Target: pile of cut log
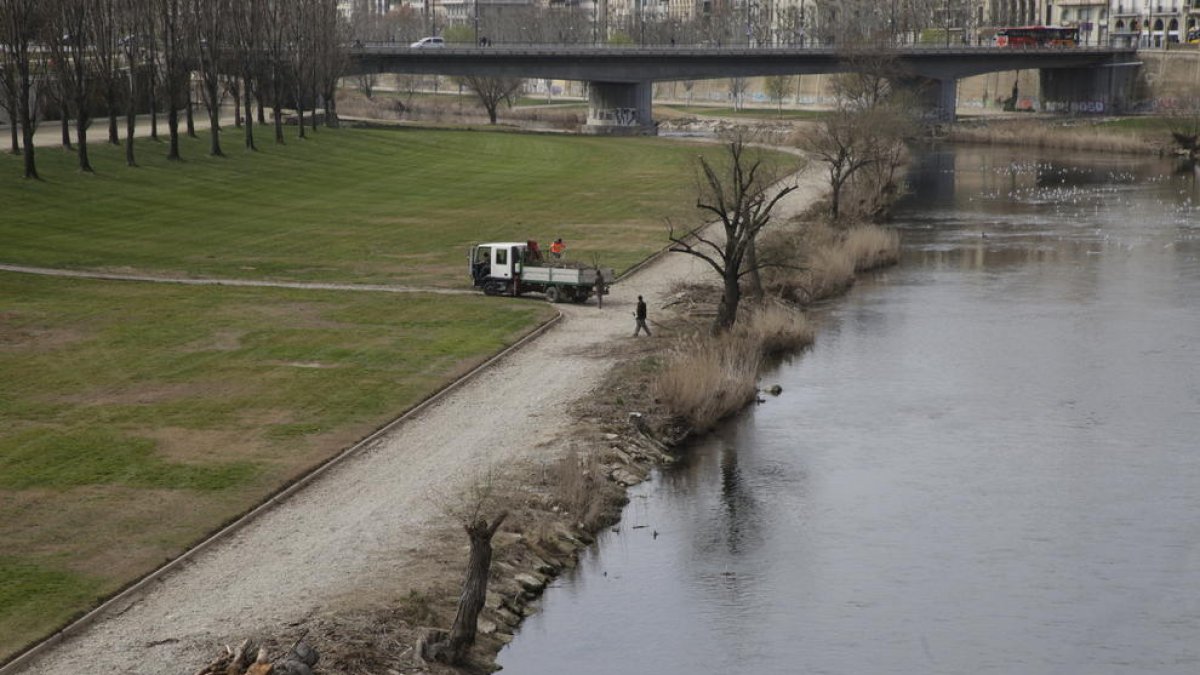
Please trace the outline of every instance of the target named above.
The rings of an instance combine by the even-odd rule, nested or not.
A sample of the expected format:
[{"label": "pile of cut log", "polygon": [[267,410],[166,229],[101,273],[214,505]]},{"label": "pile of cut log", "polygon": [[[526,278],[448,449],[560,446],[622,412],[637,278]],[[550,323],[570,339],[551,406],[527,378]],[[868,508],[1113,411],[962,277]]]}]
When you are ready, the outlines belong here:
[{"label": "pile of cut log", "polygon": [[257,647],[251,640],[245,639],[235,649],[226,645],[220,654],[207,665],[198,671],[196,675],[314,675],[313,669],[319,658],[317,651],[301,639],[294,643],[287,653],[273,660],[265,647]]}]

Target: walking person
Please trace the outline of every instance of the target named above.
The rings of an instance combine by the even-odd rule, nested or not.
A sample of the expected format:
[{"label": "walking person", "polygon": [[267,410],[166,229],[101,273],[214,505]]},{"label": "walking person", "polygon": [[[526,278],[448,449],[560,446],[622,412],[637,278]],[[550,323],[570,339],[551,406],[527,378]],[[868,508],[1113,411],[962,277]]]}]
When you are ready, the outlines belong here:
[{"label": "walking person", "polygon": [[635,313],[636,321],[636,326],[633,336],[637,337],[641,330],[645,330],[647,337],[651,336],[651,332],[647,325],[647,306],[642,296],[639,295]]}]

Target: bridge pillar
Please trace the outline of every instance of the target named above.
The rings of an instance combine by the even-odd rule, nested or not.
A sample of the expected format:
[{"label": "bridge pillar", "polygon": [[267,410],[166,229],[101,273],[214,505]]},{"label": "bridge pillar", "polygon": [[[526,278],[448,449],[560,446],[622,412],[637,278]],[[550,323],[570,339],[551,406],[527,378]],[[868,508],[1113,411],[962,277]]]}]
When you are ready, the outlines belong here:
[{"label": "bridge pillar", "polygon": [[1045,69],[1040,70],[1042,111],[1075,114],[1109,114],[1122,112],[1127,106],[1136,74],[1138,64],[1114,63],[1096,67]]},{"label": "bridge pillar", "polygon": [[917,100],[922,108],[922,117],[929,122],[953,122],[956,118],[957,94],[957,81],[954,77],[942,78],[913,77],[901,79],[902,86],[914,92]]},{"label": "bridge pillar", "polygon": [[652,82],[601,82],[591,81],[589,85],[589,102],[587,123],[583,129],[584,133],[609,135],[652,135],[656,133],[656,127],[652,118]]}]

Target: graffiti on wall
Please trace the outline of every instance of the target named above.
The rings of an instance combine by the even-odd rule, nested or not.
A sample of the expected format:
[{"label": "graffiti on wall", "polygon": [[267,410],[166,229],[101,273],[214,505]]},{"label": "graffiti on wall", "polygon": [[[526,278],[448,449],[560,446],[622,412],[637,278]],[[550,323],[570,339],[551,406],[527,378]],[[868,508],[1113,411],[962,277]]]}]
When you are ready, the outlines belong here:
[{"label": "graffiti on wall", "polygon": [[638,117],[636,108],[607,108],[595,110],[592,118],[593,122],[600,122],[615,126],[638,126]]},{"label": "graffiti on wall", "polygon": [[1104,101],[1096,100],[1089,101],[1045,101],[1043,108],[1044,112],[1079,114],[1103,114],[1107,108]]}]

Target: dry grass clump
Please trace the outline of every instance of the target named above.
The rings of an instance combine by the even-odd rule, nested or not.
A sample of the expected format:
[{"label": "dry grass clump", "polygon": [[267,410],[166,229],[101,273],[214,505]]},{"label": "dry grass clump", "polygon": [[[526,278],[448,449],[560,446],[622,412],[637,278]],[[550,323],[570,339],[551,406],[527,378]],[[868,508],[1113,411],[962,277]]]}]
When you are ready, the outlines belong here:
[{"label": "dry grass clump", "polygon": [[1032,121],[992,123],[983,126],[954,126],[949,132],[948,139],[954,142],[981,143],[1079,151],[1103,151],[1120,153],[1139,154],[1158,151],[1158,147],[1140,135],[1117,133],[1094,126],[1084,126],[1068,128],[1058,125],[1054,126]]},{"label": "dry grass clump", "polygon": [[767,302],[748,307],[731,332],[717,335],[695,335],[682,339],[671,352],[658,374],[653,387],[654,397],[675,417],[697,432],[707,430],[725,417],[739,410],[753,400],[757,391],[757,380],[764,357],[797,351],[812,344],[816,333],[804,313],[780,303]]},{"label": "dry grass clump", "polygon": [[737,325],[734,331],[748,341],[759,344],[759,352],[765,356],[770,356],[794,352],[811,345],[815,338],[815,330],[804,313],[777,303],[765,303],[752,309]]},{"label": "dry grass clump", "polygon": [[841,248],[853,262],[855,271],[864,271],[894,264],[899,260],[900,241],[898,231],[870,224],[854,226],[846,232],[841,243]]},{"label": "dry grass clump", "polygon": [[839,295],[853,285],[856,273],[892,264],[898,260],[900,249],[899,235],[895,231],[869,224],[858,224],[845,229],[836,228],[822,221],[798,223],[768,232],[760,245],[760,250],[769,250],[772,256],[796,264],[764,270],[764,284],[769,291],[787,300],[805,305]]},{"label": "dry grass clump", "polygon": [[546,476],[551,502],[575,523],[586,530],[596,530],[611,518],[613,504],[621,499],[622,493],[616,490],[607,477],[599,451],[595,449],[580,450],[574,449],[549,467]]},{"label": "dry grass clump", "polygon": [[760,346],[753,338],[737,333],[714,336],[698,336],[682,339],[669,356],[655,383],[655,395],[671,412],[697,431],[708,430],[719,420],[740,409],[753,400],[756,394],[756,381],[762,358]]}]

